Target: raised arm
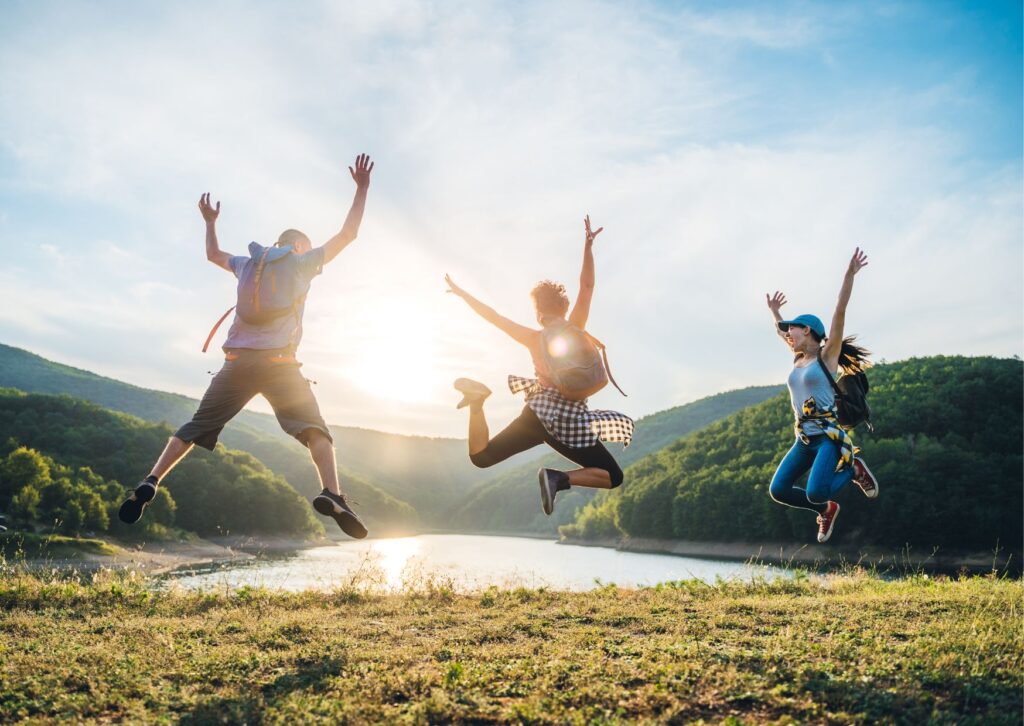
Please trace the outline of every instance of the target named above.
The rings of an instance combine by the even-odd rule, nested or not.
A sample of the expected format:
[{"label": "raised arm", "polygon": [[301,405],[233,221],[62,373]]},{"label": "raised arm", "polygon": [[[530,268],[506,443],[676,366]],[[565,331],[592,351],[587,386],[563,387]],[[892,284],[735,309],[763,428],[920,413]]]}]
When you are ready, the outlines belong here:
[{"label": "raised arm", "polygon": [[447,273],[444,279],[449,287],[449,292],[463,299],[471,309],[483,318],[500,329],[518,342],[528,347],[533,343],[538,333],[532,329],[514,322],[498,313],[492,308],[481,302],[455,284]]},{"label": "raised arm", "polygon": [[766,301],[776,323],[774,327],[777,335],[785,342],[785,333],[779,329],[778,325],[783,319],[780,312],[780,308],[787,303],[785,295],[781,291],[776,291],[773,296],[766,295]]},{"label": "raised arm", "polygon": [[200,198],[198,206],[206,225],[205,245],[207,260],[232,273],[230,265],[231,254],[220,250],[215,227],[220,211],[220,201],[214,206],[210,204],[210,193],[203,193]]},{"label": "raised arm", "polygon": [[584,219],[585,227],[585,243],[582,268],[580,278],[580,289],[574,306],[569,316],[569,322],[581,329],[585,329],[588,320],[595,282],[595,268],[592,248],[595,237],[603,231],[603,226],[595,231],[591,231],[591,224],[588,215]]},{"label": "raised arm", "polygon": [[869,263],[866,255],[858,246],[853,254],[844,277],[833,316],[827,341],[823,351],[822,356],[830,369],[834,370],[838,364],[839,357],[844,335],[845,318],[846,310],[852,293],[854,276]]},{"label": "raised arm", "polygon": [[342,228],[339,233],[334,236],[323,245],[324,253],[324,263],[330,262],[349,244],[356,239],[364,212],[370,177],[374,164],[366,154],[359,154],[356,159],[354,169],[350,166],[349,171],[357,186],[353,202]]}]

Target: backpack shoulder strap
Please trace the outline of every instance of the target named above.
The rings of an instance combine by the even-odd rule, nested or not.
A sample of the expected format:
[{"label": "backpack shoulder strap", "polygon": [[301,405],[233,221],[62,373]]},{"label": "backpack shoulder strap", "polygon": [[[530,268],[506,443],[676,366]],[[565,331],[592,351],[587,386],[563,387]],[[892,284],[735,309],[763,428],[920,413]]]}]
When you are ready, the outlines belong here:
[{"label": "backpack shoulder strap", "polygon": [[609,380],[624,397],[628,397],[615,380],[610,369],[605,345],[599,340],[588,332],[581,329],[583,334],[597,349],[601,354],[604,366]]},{"label": "backpack shoulder strap", "polygon": [[211,330],[203,346],[202,351],[203,353],[207,352],[208,347],[216,332],[227,317],[236,308],[233,306],[227,310],[215,324]]},{"label": "backpack shoulder strap", "polygon": [[842,398],[843,394],[833,376],[826,366],[819,351],[817,354],[817,361],[829,382],[835,394],[838,398]]}]

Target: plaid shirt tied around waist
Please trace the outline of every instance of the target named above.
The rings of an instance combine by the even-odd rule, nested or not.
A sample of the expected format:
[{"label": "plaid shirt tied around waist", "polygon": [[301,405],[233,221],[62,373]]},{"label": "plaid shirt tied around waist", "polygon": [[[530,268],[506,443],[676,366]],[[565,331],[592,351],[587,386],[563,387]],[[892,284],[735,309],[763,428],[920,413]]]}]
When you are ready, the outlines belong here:
[{"label": "plaid shirt tied around waist", "polygon": [[561,443],[571,448],[584,448],[596,445],[598,441],[621,442],[628,447],[634,430],[634,421],[623,413],[607,410],[589,410],[585,401],[574,401],[567,399],[556,390],[542,386],[537,379],[508,375],[509,390],[514,394],[525,391],[527,404],[536,415],[548,432]]},{"label": "plaid shirt tied around waist", "polygon": [[840,457],[836,467],[836,472],[842,471],[853,464],[855,456],[859,453],[860,449],[854,445],[851,432],[842,427],[838,422],[837,415],[835,409],[819,410],[814,397],[810,397],[803,403],[801,416],[796,423],[796,435],[805,444],[809,444],[809,437],[802,430],[802,423],[813,421],[818,424],[829,438],[840,445]]}]

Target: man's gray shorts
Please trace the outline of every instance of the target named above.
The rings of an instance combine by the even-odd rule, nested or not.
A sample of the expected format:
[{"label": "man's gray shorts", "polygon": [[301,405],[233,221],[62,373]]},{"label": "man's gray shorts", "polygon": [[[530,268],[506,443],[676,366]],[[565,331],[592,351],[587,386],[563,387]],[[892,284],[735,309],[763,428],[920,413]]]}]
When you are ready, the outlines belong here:
[{"label": "man's gray shorts", "polygon": [[308,446],[308,437],[311,430],[318,430],[334,441],[320,413],[309,383],[300,372],[300,364],[291,356],[282,356],[276,351],[230,351],[222,368],[213,379],[191,421],[179,428],[175,437],[213,451],[222,428],[256,395],[261,393],[270,404],[283,430]]}]

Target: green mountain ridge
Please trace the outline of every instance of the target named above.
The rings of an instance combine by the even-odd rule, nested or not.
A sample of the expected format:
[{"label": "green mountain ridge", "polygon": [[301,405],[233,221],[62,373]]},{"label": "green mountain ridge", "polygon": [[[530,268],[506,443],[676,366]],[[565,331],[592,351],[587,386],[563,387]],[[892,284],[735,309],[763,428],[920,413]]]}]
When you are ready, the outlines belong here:
[{"label": "green mountain ridge", "polygon": [[[838,496],[842,510],[831,542],[923,548],[1022,549],[1021,509],[1024,504],[1024,465],[1021,442],[1024,438],[1024,365],[1019,359],[937,356],[878,365],[869,371],[874,432],[857,429],[854,439],[880,482],[880,497],[868,501],[853,484]],[[561,534],[571,541],[623,536],[704,541],[814,541],[815,521],[812,512],[785,507],[770,500],[767,489],[778,463],[793,442],[793,420],[787,394],[737,412],[634,463],[626,472],[630,486],[595,498]]]},{"label": "green mountain ridge", "polygon": [[[391,499],[407,501],[424,519],[436,518],[444,512],[446,502],[461,495],[481,480],[478,472],[467,459],[465,440],[401,435],[354,427],[330,425],[338,456],[340,477],[345,488],[352,490],[361,506],[371,505],[368,515],[382,514],[381,507],[393,510]],[[188,396],[142,388],[49,360],[25,350],[0,344],[0,385],[30,393],[65,394],[174,428],[191,419],[199,401]],[[267,467],[284,476],[300,494],[309,497],[319,491],[316,474],[305,448],[282,431],[273,415],[243,410],[224,430],[220,440],[227,448],[245,451],[259,458]],[[401,522],[379,521],[385,528],[408,525],[406,516]],[[139,479],[149,468],[151,461],[134,476]]]},{"label": "green mountain ridge", "polygon": [[[598,494],[597,490],[575,488],[558,496],[554,513],[549,518],[540,511],[536,475],[539,467],[565,468],[567,461],[558,454],[549,453],[539,459],[494,476],[475,490],[463,506],[455,511],[452,520],[454,527],[499,532],[521,532],[557,534],[559,527],[573,521],[578,510]],[[624,469],[641,458],[740,409],[759,403],[783,390],[782,385],[752,387],[720,393],[637,419],[632,445],[625,447],[611,445],[614,455]],[[629,474],[622,486],[630,486]]]},{"label": "green mountain ridge", "polygon": [[[54,505],[75,499],[82,508],[95,506],[107,508],[107,516],[84,513],[86,526],[132,538],[154,533],[154,519],[203,536],[219,534],[273,534],[303,537],[321,535],[324,530],[311,508],[286,481],[248,454],[219,447],[213,453],[202,450],[183,461],[161,489],[162,506],[139,525],[129,528],[117,521],[116,510],[126,492],[136,484],[138,471],[145,468],[162,449],[170,429],[66,395],[29,394],[11,389],[0,389],[0,452],[6,457],[0,471],[0,509],[11,510],[25,523],[42,520],[32,510],[43,513],[61,511],[65,518],[72,510]],[[77,496],[74,491],[85,489],[100,497]],[[57,465],[67,470],[51,472]]]},{"label": "green mountain ridge", "polygon": [[[593,493],[572,491],[560,499],[555,517],[548,519],[540,513],[534,475],[541,461],[557,465],[561,458],[539,447],[486,470],[476,469],[468,459],[465,440],[391,434],[367,429],[332,425],[343,487],[353,494],[373,533],[407,531],[414,525],[457,531],[493,531],[555,534],[557,525],[568,522]],[[0,344],[0,385],[32,393],[67,394],[108,408],[174,427],[190,418],[199,402],[184,395],[146,389],[54,362],[17,348]],[[281,431],[274,416],[244,410],[225,429],[220,440],[226,447],[250,453],[271,470],[283,476],[302,496],[310,497],[318,490],[315,471],[303,446]],[[753,388],[719,394],[638,419],[634,444],[617,454],[624,465],[737,408],[762,400],[780,386]],[[146,462],[130,481],[140,478],[152,462]]]}]

